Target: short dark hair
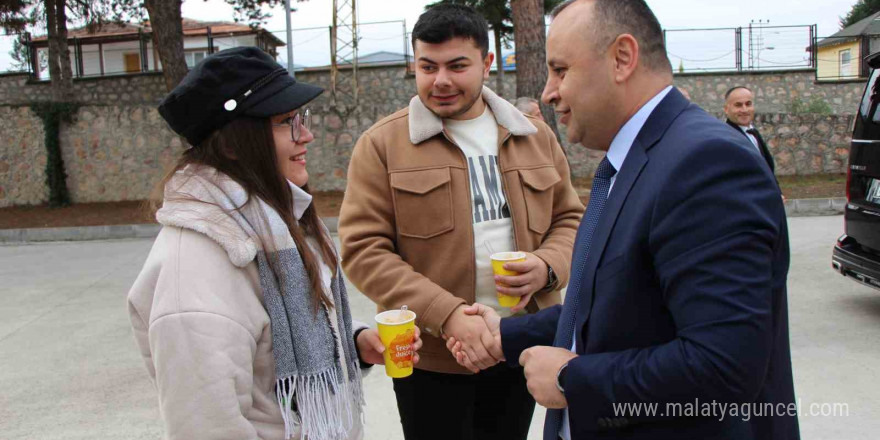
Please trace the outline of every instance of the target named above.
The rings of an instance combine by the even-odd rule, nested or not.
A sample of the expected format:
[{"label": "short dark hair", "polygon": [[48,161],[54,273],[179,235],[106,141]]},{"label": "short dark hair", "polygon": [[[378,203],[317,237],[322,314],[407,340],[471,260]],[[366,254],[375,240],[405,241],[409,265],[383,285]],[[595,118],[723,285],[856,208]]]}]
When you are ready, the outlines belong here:
[{"label": "short dark hair", "polygon": [[[613,40],[622,34],[631,34],[638,43],[644,63],[650,70],[672,72],[671,64],[667,56],[663,32],[660,23],[650,8],[644,0],[595,0],[593,5],[594,9],[594,15],[589,26],[596,37],[596,47],[603,49],[610,45]],[[579,0],[569,0],[555,7],[550,16],[554,18],[569,6]]]},{"label": "short dark hair", "polygon": [[752,90],[745,86],[739,85],[735,85],[737,86],[732,87],[726,91],[727,92],[723,95],[726,101],[729,97],[735,90],[740,89],[744,89],[750,91],[748,92],[752,92]]},{"label": "short dark hair", "polygon": [[488,24],[484,17],[479,14],[471,7],[457,4],[439,4],[428,8],[419,18],[413,29],[412,36],[412,44],[415,49],[417,39],[427,43],[436,44],[443,43],[457,37],[467,39],[471,39],[480,50],[483,57],[487,56],[489,47],[488,32]]}]

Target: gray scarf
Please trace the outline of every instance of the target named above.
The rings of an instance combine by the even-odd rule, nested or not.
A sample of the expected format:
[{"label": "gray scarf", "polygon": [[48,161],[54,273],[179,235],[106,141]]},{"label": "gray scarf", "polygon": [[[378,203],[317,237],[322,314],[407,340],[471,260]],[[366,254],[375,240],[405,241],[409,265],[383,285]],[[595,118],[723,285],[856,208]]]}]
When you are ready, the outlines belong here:
[{"label": "gray scarf", "polygon": [[[239,246],[224,246],[235,264],[242,266],[250,263],[256,255],[264,303],[271,321],[272,345],[276,377],[276,395],[285,423],[285,439],[291,436],[295,425],[300,425],[301,437],[316,440],[346,438],[355,423],[361,423],[363,401],[361,377],[352,329],[350,309],[341,272],[338,266],[330,286],[334,308],[321,307],[319,313],[314,313],[311,285],[299,252],[285,224],[279,215],[261,200],[248,197],[243,188],[231,179],[207,167],[189,166],[175,174],[165,187],[165,202],[156,217],[160,223],[197,230],[210,236],[221,244],[236,237],[247,236]],[[302,189],[290,184],[295,197],[294,211],[298,220],[312,199]],[[194,209],[194,202],[217,208],[206,222],[204,209]],[[340,335],[335,334],[329,318],[335,312]],[[345,360],[339,358],[337,348],[340,341]],[[270,259],[279,273],[277,279],[270,266]],[[296,405],[297,413],[291,410],[292,403]]]}]

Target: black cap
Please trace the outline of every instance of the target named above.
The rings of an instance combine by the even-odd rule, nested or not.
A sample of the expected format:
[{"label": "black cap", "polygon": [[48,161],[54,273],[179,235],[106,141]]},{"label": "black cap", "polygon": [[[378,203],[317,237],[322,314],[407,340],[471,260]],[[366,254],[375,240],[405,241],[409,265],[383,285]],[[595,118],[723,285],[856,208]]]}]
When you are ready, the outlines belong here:
[{"label": "black cap", "polygon": [[207,57],[194,67],[174,89],[163,99],[158,108],[160,114],[175,132],[185,137],[192,146],[198,145],[213,132],[239,116],[268,117],[288,112],[300,107],[317,97],[323,92],[322,88],[297,81],[269,55],[257,47],[238,47],[218,52]]}]

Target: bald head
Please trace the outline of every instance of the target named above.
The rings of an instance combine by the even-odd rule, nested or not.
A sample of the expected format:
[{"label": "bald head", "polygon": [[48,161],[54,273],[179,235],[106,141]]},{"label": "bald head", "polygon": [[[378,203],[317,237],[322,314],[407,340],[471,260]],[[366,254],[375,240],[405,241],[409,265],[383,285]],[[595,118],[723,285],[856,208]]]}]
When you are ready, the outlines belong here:
[{"label": "bald head", "polygon": [[623,34],[632,35],[638,43],[640,60],[649,70],[672,74],[672,69],[666,53],[662,29],[656,17],[644,0],[569,0],[554,8],[550,15],[555,20],[571,20],[576,28],[583,30],[587,41],[598,51],[603,51],[619,36]]}]

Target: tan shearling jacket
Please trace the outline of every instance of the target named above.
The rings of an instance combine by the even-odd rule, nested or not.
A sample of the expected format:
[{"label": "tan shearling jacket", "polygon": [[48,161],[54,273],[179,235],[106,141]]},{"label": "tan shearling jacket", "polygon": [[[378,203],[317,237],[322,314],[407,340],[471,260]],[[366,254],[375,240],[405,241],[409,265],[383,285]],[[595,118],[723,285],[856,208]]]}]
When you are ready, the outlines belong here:
[{"label": "tan shearling jacket", "polygon": [[[350,280],[383,310],[397,308],[405,304],[418,315],[417,323],[423,331],[420,368],[431,371],[466,374],[466,370],[457,365],[439,336],[444,322],[458,306],[475,302],[475,258],[470,187],[465,156],[444,130],[442,120],[431,112],[416,95],[408,107],[381,120],[362,135],[353,151],[348,172],[348,183],[339,219],[342,265]],[[564,154],[548,125],[524,115],[513,106],[484,86],[482,97],[492,110],[498,123],[499,161],[505,194],[511,211],[515,243],[518,250],[532,252],[547,263],[558,276],[556,288],[537,293],[527,309],[532,312],[561,302],[560,290],[568,281],[573,241],[584,209],[570,181],[570,171]]]}]

